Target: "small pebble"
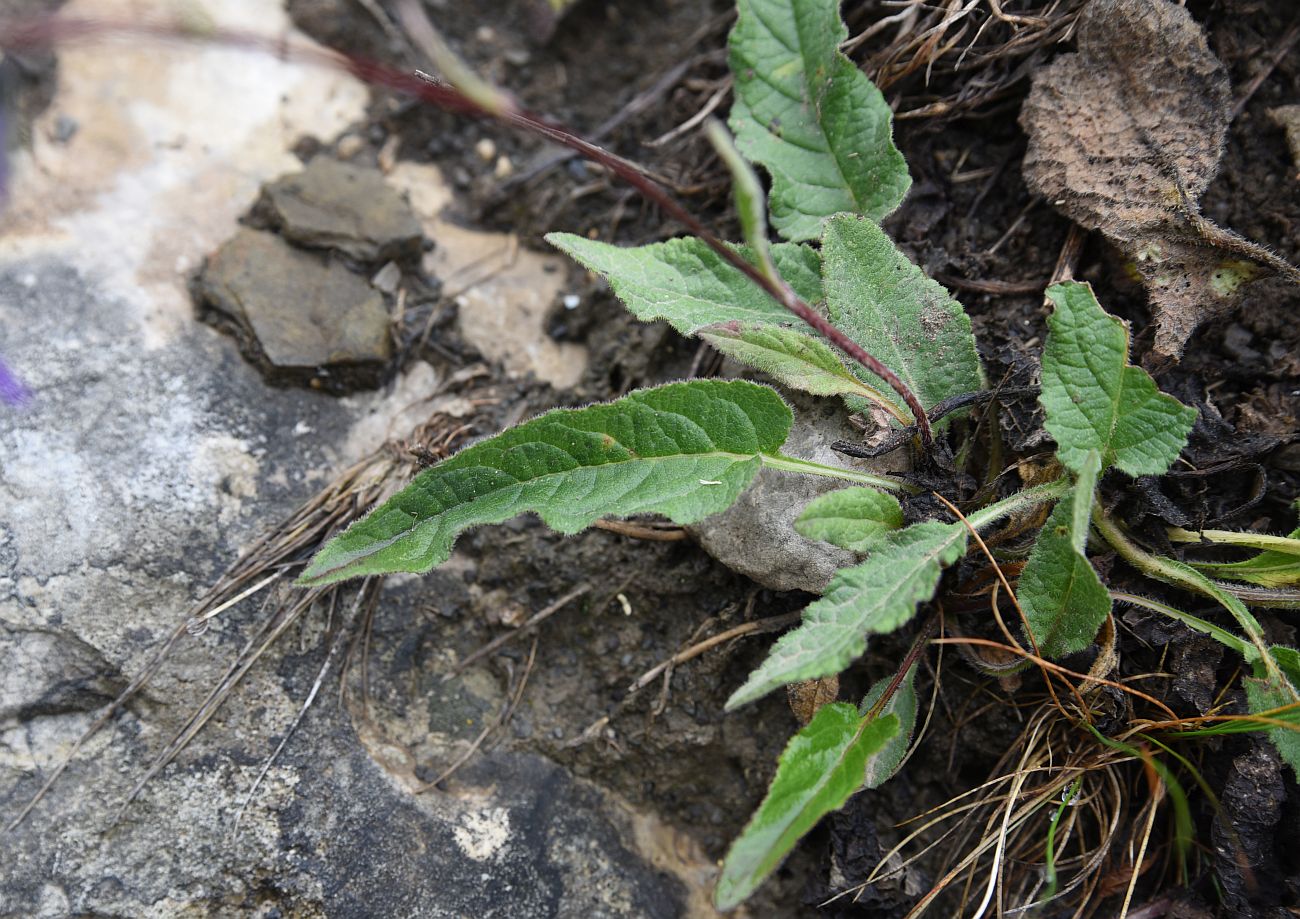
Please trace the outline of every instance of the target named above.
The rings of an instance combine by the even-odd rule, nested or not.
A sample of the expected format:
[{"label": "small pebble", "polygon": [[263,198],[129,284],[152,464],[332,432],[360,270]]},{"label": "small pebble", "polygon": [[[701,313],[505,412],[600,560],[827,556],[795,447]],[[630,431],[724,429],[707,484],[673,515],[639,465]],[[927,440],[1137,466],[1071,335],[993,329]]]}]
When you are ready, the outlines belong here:
[{"label": "small pebble", "polygon": [[475,152],[484,163],[493,161],[496,156],[496,147],[494,142],[489,138],[481,138],[475,145]]},{"label": "small pebble", "polygon": [[348,134],[340,138],[336,146],[336,151],[338,158],[345,160],[351,159],[361,151],[365,144],[364,138],[354,134]]}]

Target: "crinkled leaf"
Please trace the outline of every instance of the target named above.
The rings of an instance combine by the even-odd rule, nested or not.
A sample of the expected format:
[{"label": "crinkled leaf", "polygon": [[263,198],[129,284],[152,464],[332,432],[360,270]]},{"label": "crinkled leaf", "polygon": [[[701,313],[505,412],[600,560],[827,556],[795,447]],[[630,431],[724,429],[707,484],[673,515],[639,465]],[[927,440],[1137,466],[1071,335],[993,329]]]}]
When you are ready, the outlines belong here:
[{"label": "crinkled leaf", "polygon": [[697,332],[698,336],[722,353],[768,374],[789,387],[820,396],[851,395],[890,405],[884,394],[866,384],[850,371],[832,348],[820,339],[789,328],[757,323],[728,323],[704,327]]},{"label": "crinkled leaf", "polygon": [[878,543],[883,536],[902,527],[904,519],[898,500],[891,495],[866,487],[853,486],[832,491],[810,501],[795,522],[795,530],[805,538],[818,540],[856,552],[865,553]]},{"label": "crinkled leaf", "polygon": [[840,212],[858,213],[878,221],[899,205],[911,184],[905,162],[892,141],[891,112],[880,91],[837,47],[848,36],[839,14],[839,0],[739,0],[737,22],[731,34],[729,63],[735,79],[735,97],[729,120],[740,150],[751,160],[764,166],[772,177],[770,200],[772,223],[785,238],[797,241],[817,238],[824,218]]},{"label": "crinkled leaf", "polygon": [[781,685],[840,672],[866,650],[866,635],[891,632],[912,619],[919,604],[933,598],[943,569],[965,554],[967,531],[962,525],[925,522],[885,535],[864,562],[837,571],[824,596],[804,610],[802,625],[782,636],[773,646],[764,662],[729,699],[726,706],[729,710],[760,697]]},{"label": "crinkled leaf", "polygon": [[1086,556],[1086,543],[1100,462],[1100,455],[1094,450],[1087,453],[1073,490],[1060,501],[1039,534],[1020,579],[1017,595],[1040,654],[1050,658],[1060,657],[1088,648],[1112,608],[1110,595]]},{"label": "crinkled leaf", "polygon": [[780,757],[777,771],[765,799],[727,855],[715,893],[715,904],[726,911],[743,902],[782,861],[794,846],[826,814],[839,809],[861,787],[868,759],[899,731],[899,719],[891,714],[872,719],[861,718],[852,704],[834,703],[821,707],[809,724],[793,737]]},{"label": "crinkled leaf", "polygon": [[[1255,678],[1246,678],[1244,682],[1249,710],[1255,715],[1286,706],[1295,705],[1300,699],[1300,652],[1286,646],[1273,646],[1268,650],[1280,674],[1270,677],[1265,673],[1261,664],[1256,663]],[[1291,722],[1295,728],[1273,727],[1268,732],[1270,739],[1278,750],[1284,762],[1291,766],[1297,780],[1300,781],[1300,707],[1271,717]]]},{"label": "crinkled leaf", "polygon": [[401,572],[424,572],[447,559],[456,535],[470,526],[503,522],[524,512],[535,511],[547,525],[563,533],[576,533],[600,517],[654,512],[688,524],[729,507],[757,473],[761,454],[774,454],[784,442],[792,424],[792,412],[772,389],[749,382],[708,380],[676,383],[637,392],[611,403],[552,411],[472,446],[420,473],[410,485],[323,547],[298,581],[314,587],[357,576]]},{"label": "crinkled leaf", "polygon": [[1100,452],[1103,470],[1113,465],[1133,476],[1163,474],[1176,459],[1185,444],[1197,412],[1160,391],[1145,370],[1128,364],[1128,330],[1126,324],[1104,312],[1087,283],[1058,283],[1046,291],[1056,307],[1048,320],[1049,332],[1043,355],[1041,401],[1046,415],[1045,428],[1057,442],[1059,459],[1078,474],[1089,451]]},{"label": "crinkled leaf", "polygon": [[[893,695],[880,712],[879,716],[892,715],[898,718],[899,731],[884,743],[878,751],[868,758],[865,769],[863,787],[870,789],[876,788],[897,773],[909,749],[915,727],[918,709],[915,688],[916,666],[911,666]],[[872,685],[859,707],[860,713],[865,716],[881,697],[892,681],[893,677],[887,677]]]},{"label": "crinkled leaf", "polygon": [[[983,388],[983,375],[969,318],[943,288],[910,262],[876,224],[866,219],[843,215],[828,220],[822,246],[824,284],[830,319],[854,341],[896,373],[927,409],[944,399]],[[893,391],[863,368],[861,374],[891,401],[901,418],[912,414]]]},{"label": "crinkled leaf", "polygon": [[[634,248],[624,248],[565,233],[550,233],[545,239],[586,267],[606,278],[614,291],[634,315],[645,322],[663,318],[679,332],[688,336],[704,326],[734,321],[789,325],[811,334],[811,330],[753,282],[698,239],[686,237]],[[807,303],[816,303],[822,299],[820,256],[815,250],[803,245],[778,244],[771,247],[772,258],[779,273]],[[749,258],[745,247],[736,247]]]}]

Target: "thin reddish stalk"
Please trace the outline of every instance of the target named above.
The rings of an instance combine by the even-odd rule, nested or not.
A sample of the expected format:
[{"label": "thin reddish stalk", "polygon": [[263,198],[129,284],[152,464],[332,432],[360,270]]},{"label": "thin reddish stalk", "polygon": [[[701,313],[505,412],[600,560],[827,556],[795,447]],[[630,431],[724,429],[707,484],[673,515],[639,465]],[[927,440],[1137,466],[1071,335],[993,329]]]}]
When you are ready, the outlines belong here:
[{"label": "thin reddish stalk", "polygon": [[0,22],[0,47],[9,52],[41,48],[76,39],[116,35],[205,42],[264,52],[286,60],[316,64],[346,71],[364,82],[406,94],[453,113],[487,118],[556,142],[609,170],[701,239],[712,250],[770,295],[774,300],[891,387],[902,398],[914,416],[924,448],[929,447],[933,439],[927,413],[914,393],[894,372],[854,342],[805,301],[786,282],[769,279],[682,207],[669,193],[630,162],[574,134],[566,128],[515,106],[499,114],[487,111],[453,87],[427,77],[413,75],[373,61],[239,31],[216,29],[189,28],[173,23],[128,23],[100,20],[49,16]]}]

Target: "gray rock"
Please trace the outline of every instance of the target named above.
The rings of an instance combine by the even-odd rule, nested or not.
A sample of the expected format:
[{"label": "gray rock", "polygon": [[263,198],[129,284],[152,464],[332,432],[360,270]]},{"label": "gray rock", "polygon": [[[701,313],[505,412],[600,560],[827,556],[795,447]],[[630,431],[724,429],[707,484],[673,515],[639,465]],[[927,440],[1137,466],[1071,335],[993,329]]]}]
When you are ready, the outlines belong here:
[{"label": "gray rock", "polygon": [[[690,846],[657,820],[534,753],[481,752],[441,791],[420,791],[421,784],[456,758],[501,705],[507,686],[483,670],[447,684],[427,668],[448,658],[407,650],[429,583],[414,579],[385,591],[376,631],[389,650],[370,661],[374,708],[361,714],[337,703],[337,679],[330,681],[234,829],[253,779],[307,695],[325,656],[326,610],[305,616],[257,666],[196,741],[119,815],[125,796],[172,733],[183,725],[261,621],[259,599],[227,611],[201,636],[184,638],[149,688],[85,748],[60,782],[0,847],[0,916],[293,916],[347,919],[376,916],[664,917],[705,913],[691,905],[706,896],[708,863],[673,861]],[[231,341],[195,324],[172,334],[56,261],[0,263],[0,342],[35,397],[25,409],[0,409],[0,805],[1,827],[26,803],[104,703],[135,675],[205,587],[262,531],[317,490],[325,471],[351,462],[315,445],[345,443],[386,400],[376,396],[339,400],[303,389],[270,389],[235,353]],[[146,328],[155,333],[154,348],[140,346]],[[412,693],[416,681],[444,694]]]},{"label": "gray rock", "polygon": [[265,187],[256,212],[286,238],[301,246],[336,250],[352,258],[366,262],[419,259],[422,249],[423,237],[421,225],[408,203],[388,184],[378,170],[360,167],[323,156],[317,156],[309,162],[303,172],[278,179]]},{"label": "gray rock", "polygon": [[382,294],[335,259],[296,249],[274,234],[243,227],[208,260],[192,286],[202,317],[234,334],[248,358],[274,383],[308,383],[336,392],[379,384],[392,353],[390,318]]},{"label": "gray rock", "polygon": [[[724,565],[774,590],[801,590],[821,594],[837,569],[857,561],[855,553],[799,536],[792,524],[812,498],[848,485],[844,480],[761,469],[753,483],[728,511],[709,518],[689,528],[704,549]],[[855,439],[860,435],[847,425],[847,413],[838,400],[814,398],[782,391],[795,413],[795,423],[782,453],[830,466],[845,466],[880,475],[898,470],[905,457],[901,451],[870,461],[852,460],[830,450],[834,441]]]}]

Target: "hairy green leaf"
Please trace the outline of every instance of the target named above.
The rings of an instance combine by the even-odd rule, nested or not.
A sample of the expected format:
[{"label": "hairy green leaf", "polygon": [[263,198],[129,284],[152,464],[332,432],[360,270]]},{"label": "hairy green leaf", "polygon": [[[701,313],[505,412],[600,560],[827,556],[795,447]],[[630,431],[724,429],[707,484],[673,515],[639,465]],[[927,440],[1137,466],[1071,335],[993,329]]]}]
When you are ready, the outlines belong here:
[{"label": "hairy green leaf", "polygon": [[779,761],[776,774],[762,804],[728,853],[714,896],[718,909],[730,909],[743,902],[782,861],[800,838],[809,832],[824,815],[840,808],[861,787],[868,759],[899,731],[899,719],[891,714],[872,719],[861,718],[852,704],[834,702],[819,709],[813,719],[789,742]]},{"label": "hairy green leaf", "polygon": [[912,618],[919,604],[932,598],[944,568],[965,554],[967,531],[962,525],[925,522],[883,536],[864,562],[837,571],[823,597],[804,610],[802,624],[776,641],[764,662],[730,698],[725,707],[732,709],[760,697],[781,685],[836,674],[865,651],[867,634],[892,632]]},{"label": "hairy green leaf", "polygon": [[600,517],[655,512],[685,524],[729,508],[757,472],[763,454],[775,454],[788,435],[793,413],[772,389],[749,382],[702,380],[667,385],[637,392],[611,403],[552,411],[472,446],[420,473],[411,484],[321,549],[297,583],[316,586],[359,576],[397,572],[424,572],[447,559],[456,536],[467,527],[501,522],[531,510],[549,526],[563,533],[576,533]]},{"label": "hairy green leaf", "polygon": [[870,551],[885,535],[902,527],[904,519],[901,507],[894,496],[869,488],[853,486],[826,493],[810,501],[794,523],[796,531],[804,537],[822,541],[859,553]]},{"label": "hairy green leaf", "polygon": [[780,277],[772,260],[766,220],[765,197],[757,176],[738,151],[730,135],[720,122],[710,118],[706,125],[706,135],[732,175],[733,196],[744,240],[761,272],[770,281],[780,283]]},{"label": "hairy green leaf", "polygon": [[1195,410],[1160,392],[1152,378],[1142,369],[1128,364],[1128,330],[1126,325],[1103,311],[1088,284],[1072,282],[1055,285],[1046,292],[1056,307],[1048,320],[1049,332],[1042,361],[1042,390],[1040,398],[1046,417],[1045,427],[1058,444],[1058,457],[1077,474],[1090,450],[1101,453],[1103,471],[1113,465],[1133,476],[1162,474],[1178,458],[1197,415]]},{"label": "hairy green leaf", "polygon": [[[918,707],[915,686],[916,667],[912,665],[889,701],[880,711],[880,716],[893,715],[898,718],[899,730],[894,736],[886,741],[877,752],[868,758],[864,775],[863,787],[870,789],[877,788],[897,773],[909,749],[915,727]],[[865,717],[881,697],[892,681],[893,677],[887,677],[872,685],[859,707],[859,712]]]},{"label": "hairy green leaf", "polygon": [[[545,239],[586,267],[606,278],[614,291],[634,315],[645,322],[663,318],[679,332],[689,336],[702,327],[727,322],[760,322],[777,326],[790,325],[809,334],[814,332],[733,266],[722,259],[701,240],[688,237],[632,248],[624,248],[565,233],[550,233]],[[823,299],[820,257],[816,251],[804,245],[778,244],[771,247],[771,254],[778,272],[806,302],[815,303]],[[755,261],[744,247],[737,247],[751,261]]]},{"label": "hairy green leaf", "polygon": [[880,220],[900,204],[911,182],[905,163],[892,141],[891,112],[881,93],[851,60],[837,50],[848,33],[839,16],[839,0],[738,0],[738,19],[729,40],[729,63],[735,79],[735,96],[729,120],[740,149],[750,160],[765,166],[772,178],[770,204],[773,225],[787,239],[798,241],[818,238],[823,218],[846,211]]},{"label": "hairy green leaf", "polygon": [[1092,450],[1087,452],[1072,492],[1060,501],[1039,534],[1019,581],[1018,597],[1040,654],[1050,658],[1060,657],[1088,648],[1111,609],[1110,594],[1086,557],[1086,543],[1100,463],[1099,452]]},{"label": "hairy green leaf", "polygon": [[[824,284],[830,319],[858,344],[896,373],[927,409],[946,398],[984,388],[983,374],[970,321],[960,305],[900,252],[880,228],[868,220],[842,214],[827,221],[822,250]],[[910,412],[894,392],[863,368],[860,372],[893,403],[898,417],[910,417]]]},{"label": "hairy green leaf", "polygon": [[[1284,646],[1272,646],[1269,652],[1280,673],[1270,677],[1264,670],[1261,663],[1255,664],[1255,678],[1246,678],[1244,682],[1250,713],[1257,714],[1300,703],[1300,651]],[[1268,735],[1283,759],[1292,769],[1296,779],[1300,782],[1300,708],[1293,708],[1288,712],[1271,716],[1277,720],[1291,722],[1292,728],[1278,726],[1270,729]]]},{"label": "hairy green leaf", "polygon": [[886,405],[892,404],[881,392],[869,386],[852,373],[832,348],[821,340],[793,329],[757,323],[727,323],[704,327],[697,332],[698,336],[722,353],[765,373],[787,386],[819,396],[853,395]]}]

